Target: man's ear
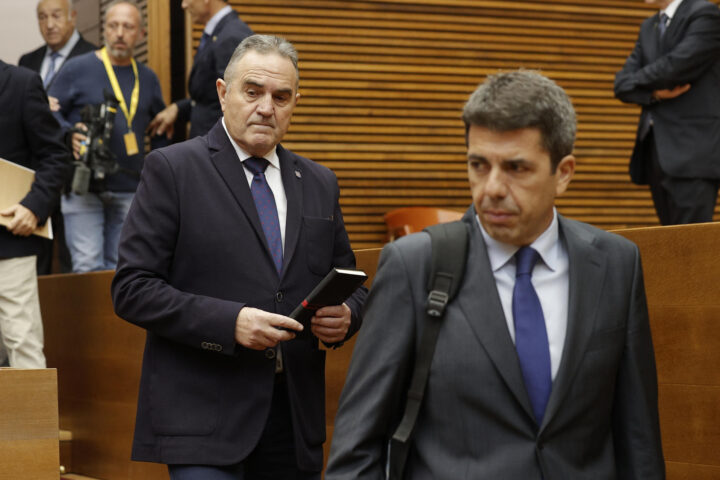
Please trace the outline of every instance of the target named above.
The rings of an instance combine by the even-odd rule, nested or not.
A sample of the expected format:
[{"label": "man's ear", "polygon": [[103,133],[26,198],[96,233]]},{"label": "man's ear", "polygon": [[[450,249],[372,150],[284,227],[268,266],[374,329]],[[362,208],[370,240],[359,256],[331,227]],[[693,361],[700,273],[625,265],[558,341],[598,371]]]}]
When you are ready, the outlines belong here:
[{"label": "man's ear", "polygon": [[222,111],[225,112],[225,96],[227,92],[227,86],[224,80],[220,78],[216,79],[216,87],[218,96],[221,106]]},{"label": "man's ear", "polygon": [[565,192],[574,174],[576,160],[573,155],[566,155],[558,164],[555,172],[556,180],[556,195],[558,196]]}]

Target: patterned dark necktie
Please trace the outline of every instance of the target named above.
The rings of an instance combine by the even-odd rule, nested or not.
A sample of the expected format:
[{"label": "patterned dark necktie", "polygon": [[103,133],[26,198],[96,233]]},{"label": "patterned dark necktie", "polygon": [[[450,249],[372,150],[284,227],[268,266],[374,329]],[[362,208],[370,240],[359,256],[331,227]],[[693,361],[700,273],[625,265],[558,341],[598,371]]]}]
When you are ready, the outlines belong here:
[{"label": "patterned dark necktie", "polygon": [[199,53],[208,42],[211,36],[207,33],[203,31],[196,53],[196,56],[198,52]]},{"label": "patterned dark necktie", "polygon": [[282,240],[277,209],[274,196],[268,184],[264,173],[269,163],[265,158],[250,157],[244,161],[244,165],[253,173],[253,179],[251,185],[251,191],[260,220],[265,237],[278,273],[282,270],[283,255],[282,246]]},{"label": "patterned dark necktie", "polygon": [[661,11],[659,19],[658,28],[660,38],[662,38],[666,31],[669,19],[668,15]]},{"label": "patterned dark necktie", "polygon": [[515,336],[516,348],[523,376],[537,423],[541,424],[550,394],[552,386],[549,345],[544,317],[539,299],[531,281],[532,271],[539,257],[539,253],[530,247],[522,247],[516,254],[516,280],[513,292],[512,307],[515,326]]}]

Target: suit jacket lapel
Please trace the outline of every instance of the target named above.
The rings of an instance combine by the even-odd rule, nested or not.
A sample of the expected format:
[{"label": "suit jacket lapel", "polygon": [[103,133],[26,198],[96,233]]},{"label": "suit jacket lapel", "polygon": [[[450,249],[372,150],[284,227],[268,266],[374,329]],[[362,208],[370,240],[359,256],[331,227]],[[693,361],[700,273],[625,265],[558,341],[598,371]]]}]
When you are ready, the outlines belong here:
[{"label": "suit jacket lapel", "polygon": [[207,138],[211,161],[229,189],[252,226],[258,238],[259,242],[263,244],[269,259],[272,263],[272,258],[252,196],[242,164],[223,127],[220,119],[208,133]]},{"label": "suit jacket lapel", "polygon": [[277,152],[280,162],[282,180],[287,200],[287,209],[284,248],[283,263],[283,274],[285,273],[295,250],[299,236],[303,214],[303,172],[297,160],[292,153],[287,151],[281,145],[277,145]]},{"label": "suit jacket lapel", "polygon": [[541,429],[545,428],[559,409],[580,365],[593,331],[600,305],[601,294],[607,266],[606,254],[594,245],[595,237],[589,232],[579,228],[559,215],[560,234],[566,245],[569,258],[569,301],[567,331],[561,361],[548,404]]},{"label": "suit jacket lapel", "polygon": [[482,235],[476,223],[475,210],[471,207],[462,219],[471,224],[468,262],[462,288],[458,293],[457,300],[471,329],[493,363],[504,381],[527,413],[532,419],[533,413],[525,387],[515,347],[509,333],[507,323],[497,289],[496,284]]}]

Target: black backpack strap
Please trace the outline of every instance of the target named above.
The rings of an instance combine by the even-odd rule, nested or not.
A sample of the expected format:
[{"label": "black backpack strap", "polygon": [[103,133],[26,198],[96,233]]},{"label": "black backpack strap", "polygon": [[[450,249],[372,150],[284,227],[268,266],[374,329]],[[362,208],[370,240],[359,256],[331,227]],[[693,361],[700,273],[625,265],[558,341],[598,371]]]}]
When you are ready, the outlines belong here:
[{"label": "black backpack strap", "polygon": [[468,236],[466,223],[462,221],[434,225],[424,229],[430,234],[432,247],[431,270],[428,280],[428,289],[429,293],[426,304],[426,316],[416,357],[416,362],[407,396],[403,417],[390,442],[389,467],[389,480],[402,480],[410,444],[409,440],[412,433],[421,407],[438,336],[447,304],[454,298],[462,282],[466,263]]}]

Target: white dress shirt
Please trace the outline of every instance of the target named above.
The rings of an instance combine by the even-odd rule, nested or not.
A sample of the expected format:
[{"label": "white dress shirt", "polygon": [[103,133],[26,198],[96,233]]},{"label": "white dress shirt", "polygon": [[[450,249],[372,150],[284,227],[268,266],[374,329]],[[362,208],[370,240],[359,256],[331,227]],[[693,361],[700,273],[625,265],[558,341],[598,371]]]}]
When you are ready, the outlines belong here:
[{"label": "white dress shirt", "polygon": [[220,10],[207,22],[203,31],[205,33],[208,35],[212,35],[215,28],[222,18],[226,15],[232,12],[233,10],[231,6],[227,5]]},{"label": "white dress shirt", "polygon": [[[559,225],[555,209],[551,225],[530,246],[538,252],[541,258],[533,270],[531,280],[539,298],[544,316],[549,344],[551,364],[551,377],[555,379],[561,361],[567,329],[569,294],[569,259],[567,250],[559,236]],[[512,307],[512,299],[515,282],[516,264],[514,256],[519,247],[494,240],[484,229],[477,216],[477,221],[486,244],[490,263],[502,305],[511,339],[515,342],[515,331]]]},{"label": "white dress shirt", "polygon": [[[56,73],[62,65],[67,59],[70,53],[80,39],[80,36],[77,30],[74,30],[70,38],[62,48],[57,51],[59,55],[55,61],[54,70]],[[46,47],[46,52],[41,65],[40,73],[44,83],[49,71],[50,61],[50,57],[53,52],[49,47]]]},{"label": "white dress shirt", "polygon": [[[287,209],[287,198],[285,193],[281,175],[279,159],[277,154],[276,147],[263,157],[268,160],[269,164],[265,172],[266,180],[273,194],[275,201],[278,214],[283,250],[284,251],[285,236]],[[223,116],[222,124],[225,131],[239,158],[243,161],[251,156],[240,147],[229,134]],[[251,186],[254,174],[243,164],[243,166],[249,186]]]},{"label": "white dress shirt", "polygon": [[665,26],[669,26],[679,6],[682,2],[682,0],[674,0],[663,10],[660,11],[663,12],[668,16],[668,20]]}]

